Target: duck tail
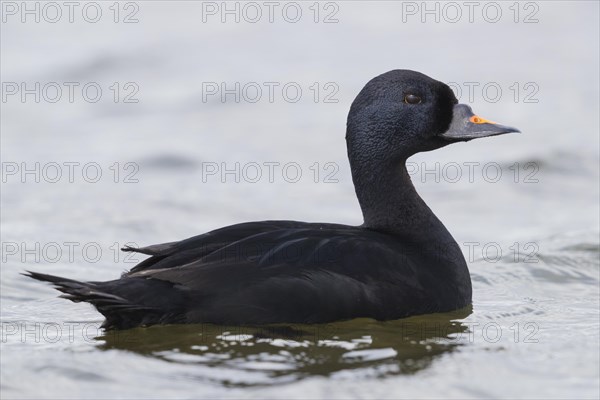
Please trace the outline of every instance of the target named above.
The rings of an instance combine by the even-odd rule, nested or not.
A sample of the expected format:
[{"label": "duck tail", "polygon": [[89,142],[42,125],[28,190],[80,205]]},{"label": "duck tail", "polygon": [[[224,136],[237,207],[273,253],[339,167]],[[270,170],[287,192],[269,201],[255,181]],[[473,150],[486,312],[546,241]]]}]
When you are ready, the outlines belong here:
[{"label": "duck tail", "polygon": [[133,303],[122,297],[114,294],[108,293],[100,288],[98,283],[92,282],[84,282],[57,276],[30,271],[26,271],[23,275],[41,281],[50,283],[58,290],[63,293],[60,297],[76,302],[87,302],[93,305],[107,319],[101,327],[109,329],[116,328],[121,329],[130,327],[124,321],[135,321],[138,314],[140,317],[145,313],[152,313],[156,308]]}]

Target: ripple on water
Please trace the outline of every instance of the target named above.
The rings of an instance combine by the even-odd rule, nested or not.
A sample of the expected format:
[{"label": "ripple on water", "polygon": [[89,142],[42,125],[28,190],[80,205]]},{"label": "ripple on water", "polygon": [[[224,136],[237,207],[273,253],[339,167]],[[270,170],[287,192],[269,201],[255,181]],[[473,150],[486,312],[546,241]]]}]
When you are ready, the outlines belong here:
[{"label": "ripple on water", "polygon": [[[201,365],[220,370],[222,374],[212,374],[210,380],[228,386],[268,385],[302,379],[312,376],[331,376],[348,368],[370,375],[413,373],[426,367],[432,360],[461,346],[460,334],[464,334],[468,328],[455,320],[469,315],[470,309],[457,312],[409,318],[403,320],[382,322],[366,319],[360,319],[332,324],[261,327],[227,327],[207,325],[157,326],[118,332],[108,332],[98,337],[100,350],[125,350],[142,355],[184,365]],[[216,378],[221,375],[226,376],[224,380]]]},{"label": "ripple on water", "polygon": [[[75,335],[84,336],[80,325],[93,324],[98,336],[77,339],[75,346],[64,338],[58,343],[37,344],[36,347],[13,340],[3,345],[3,349],[13,351],[44,351],[56,358],[56,351],[69,362],[74,359],[84,359],[82,366],[54,367],[55,362],[45,363],[42,356],[42,369],[32,368],[39,374],[81,382],[103,382],[115,379],[114,369],[125,360],[135,369],[123,368],[123,376],[136,382],[136,368],[141,368],[144,378],[166,385],[183,385],[187,382],[203,383],[232,390],[254,387],[261,388],[302,382],[308,379],[328,378],[353,382],[360,379],[376,379],[380,382],[405,377],[435,368],[451,355],[455,358],[481,362],[490,354],[512,360],[517,355],[532,349],[542,358],[561,353],[556,343],[563,343],[573,350],[597,335],[598,324],[588,322],[598,317],[598,248],[588,240],[575,241],[555,239],[540,242],[540,256],[537,263],[514,262],[504,259],[492,264],[481,260],[470,264],[473,278],[474,308],[445,314],[435,314],[383,322],[365,319],[318,325],[287,325],[252,327],[201,325],[157,326],[110,332],[98,331],[99,315],[89,307],[65,302],[59,299],[30,302],[23,306],[11,304],[3,309],[3,322],[14,323],[20,321],[28,324],[61,320],[79,324]],[[109,364],[121,360],[103,371],[95,362],[104,356]],[[148,371],[141,367],[149,364]]]}]

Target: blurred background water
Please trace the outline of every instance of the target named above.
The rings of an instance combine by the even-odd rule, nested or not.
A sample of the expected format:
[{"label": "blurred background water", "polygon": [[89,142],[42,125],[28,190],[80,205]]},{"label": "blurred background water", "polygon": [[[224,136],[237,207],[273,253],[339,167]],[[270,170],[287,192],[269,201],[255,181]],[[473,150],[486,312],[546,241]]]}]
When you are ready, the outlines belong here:
[{"label": "blurred background water", "polygon": [[[2,266],[1,271],[1,389],[3,398],[275,397],[296,398],[427,398],[442,397],[599,398],[599,56],[598,1],[477,2],[472,10],[465,3],[364,1],[251,3],[178,1],[76,2],[74,6],[33,2],[2,2],[1,51]],[[458,97],[480,115],[520,129],[522,133],[457,145],[411,157],[409,167],[418,191],[461,244],[471,270],[474,287],[473,310],[384,322],[357,320],[318,326],[271,327],[163,326],[113,333],[98,330],[102,317],[90,306],[57,299],[55,290],[18,274],[28,269],[86,280],[111,280],[143,258],[120,255],[117,248],[127,243],[146,245],[186,238],[221,226],[251,220],[288,219],[358,224],[362,222],[346,159],[345,120],[352,99],[370,78],[395,68],[414,69],[452,85]]]}]

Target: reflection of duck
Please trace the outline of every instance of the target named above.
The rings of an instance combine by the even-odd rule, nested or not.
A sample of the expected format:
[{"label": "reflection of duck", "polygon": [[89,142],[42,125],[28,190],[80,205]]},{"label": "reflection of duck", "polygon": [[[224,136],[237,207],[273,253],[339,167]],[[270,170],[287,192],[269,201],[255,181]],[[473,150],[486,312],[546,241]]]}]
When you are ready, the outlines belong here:
[{"label": "reflection of duck", "polygon": [[[160,326],[122,331],[111,330],[96,338],[101,344],[99,349],[131,351],[147,357],[185,365],[193,365],[194,369],[185,371],[200,380],[213,380],[217,383],[234,386],[272,385],[313,376],[327,376],[350,369],[377,376],[415,373],[428,367],[439,356],[453,351],[468,341],[467,326],[458,321],[468,316],[472,309],[468,307],[454,312],[411,317],[399,320],[382,322],[366,319],[361,319],[323,324],[302,325],[230,326],[199,324]],[[202,367],[211,367],[211,372]]]},{"label": "reflection of duck", "polygon": [[161,323],[197,323],[202,322],[226,324],[293,323],[319,323],[362,317],[389,320],[420,314],[455,310],[471,304],[471,284],[468,269],[459,247],[446,229],[415,191],[405,167],[405,160],[417,152],[434,150],[450,143],[517,131],[473,115],[468,106],[460,105],[447,85],[413,71],[395,70],[376,77],[365,86],[353,103],[348,116],[346,136],[353,180],[364,218],[363,226],[279,221],[254,222],[230,226],[182,241],[126,250],[152,255],[120,279],[106,282],[81,282],[38,273],[28,273],[35,279],[52,282],[69,300],[90,302],[106,317],[105,328],[124,328]]}]

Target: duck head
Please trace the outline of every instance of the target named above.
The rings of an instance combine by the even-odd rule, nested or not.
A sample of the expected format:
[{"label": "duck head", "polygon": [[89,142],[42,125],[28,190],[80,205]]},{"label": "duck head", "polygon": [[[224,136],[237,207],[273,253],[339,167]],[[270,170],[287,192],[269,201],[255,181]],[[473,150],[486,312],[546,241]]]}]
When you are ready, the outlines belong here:
[{"label": "duck head", "polygon": [[459,103],[450,87],[421,73],[409,70],[392,70],[369,81],[354,100],[348,116],[346,137],[350,159],[357,157],[374,157],[380,161],[402,161],[418,152],[434,150],[455,142],[460,142],[519,131],[514,128],[502,125],[475,115],[469,106]]}]

